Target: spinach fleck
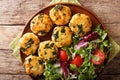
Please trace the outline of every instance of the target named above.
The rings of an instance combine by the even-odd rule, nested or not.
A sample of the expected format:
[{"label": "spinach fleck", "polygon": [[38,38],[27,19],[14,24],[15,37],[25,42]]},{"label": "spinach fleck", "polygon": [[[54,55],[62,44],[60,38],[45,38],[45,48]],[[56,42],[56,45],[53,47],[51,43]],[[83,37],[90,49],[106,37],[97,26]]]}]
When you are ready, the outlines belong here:
[{"label": "spinach fleck", "polygon": [[63,12],[63,16],[66,16],[65,12],[64,14]]},{"label": "spinach fleck", "polygon": [[50,48],[49,43],[45,44],[45,47],[43,48]]},{"label": "spinach fleck", "polygon": [[54,51],[52,52],[54,56],[55,55],[58,54]]},{"label": "spinach fleck", "polygon": [[26,49],[31,47],[31,46],[34,42],[32,38],[31,37],[27,43],[25,43]]},{"label": "spinach fleck", "polygon": [[43,18],[44,17],[44,13],[40,13],[38,17],[39,18]]},{"label": "spinach fleck", "polygon": [[33,24],[36,24],[34,23],[36,22],[32,21]]},{"label": "spinach fleck", "polygon": [[77,26],[79,31],[78,32],[79,35],[81,33],[84,34],[83,27],[82,29],[82,24],[78,25]]},{"label": "spinach fleck", "polygon": [[59,33],[58,30],[56,33],[52,35],[55,39],[56,40],[59,36],[58,37]]},{"label": "spinach fleck", "polygon": [[54,43],[52,43],[51,42],[50,47],[53,47],[54,45]]},{"label": "spinach fleck", "polygon": [[43,34],[43,35],[47,33],[43,30],[41,30],[37,33]]},{"label": "spinach fleck", "polygon": [[32,60],[33,59],[29,58],[28,61],[31,62]]},{"label": "spinach fleck", "polygon": [[47,43],[44,48],[52,48],[54,44],[55,43],[48,44],[50,43]]},{"label": "spinach fleck", "polygon": [[64,33],[65,33],[65,27],[62,27],[61,32]]},{"label": "spinach fleck", "polygon": [[19,49],[23,52],[27,51],[26,50],[26,49],[22,47]]},{"label": "spinach fleck", "polygon": [[45,52],[45,56],[47,54],[46,50]]},{"label": "spinach fleck", "polygon": [[62,10],[63,6],[60,4],[58,5],[57,5],[53,8],[56,10]]},{"label": "spinach fleck", "polygon": [[79,13],[76,15],[81,16],[81,14]]},{"label": "spinach fleck", "polygon": [[45,62],[42,60],[38,60],[39,64],[43,64]]}]

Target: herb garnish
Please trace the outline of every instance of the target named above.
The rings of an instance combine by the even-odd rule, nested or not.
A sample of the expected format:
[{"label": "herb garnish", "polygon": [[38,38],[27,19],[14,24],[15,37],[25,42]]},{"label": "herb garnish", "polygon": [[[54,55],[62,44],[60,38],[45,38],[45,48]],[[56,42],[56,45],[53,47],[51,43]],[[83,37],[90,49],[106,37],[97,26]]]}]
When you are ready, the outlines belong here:
[{"label": "herb garnish", "polygon": [[27,51],[26,50],[26,49],[22,47],[19,49],[23,52]]},{"label": "herb garnish", "polygon": [[28,61],[31,62],[32,60],[33,59],[29,58]]},{"label": "herb garnish", "polygon": [[45,34],[47,33],[43,30],[41,30],[37,33],[39,34],[39,33],[44,35]]},{"label": "herb garnish", "polygon": [[31,37],[27,43],[25,43],[26,49],[31,47],[31,46],[34,42],[32,38]]},{"label": "herb garnish", "polygon": [[48,44],[50,43],[47,43],[44,48],[52,48],[54,44],[55,43]]},{"label": "herb garnish", "polygon": [[56,33],[52,35],[55,39],[56,40],[59,36],[58,37],[59,32],[57,31]]},{"label": "herb garnish", "polygon": [[54,51],[52,52],[54,56],[55,55],[58,54]]},{"label": "herb garnish", "polygon": [[79,13],[76,15],[81,16],[81,14]]},{"label": "herb garnish", "polygon": [[39,18],[43,18],[44,16],[43,12],[42,14],[41,12],[38,17]]},{"label": "herb garnish", "polygon": [[60,4],[58,5],[57,5],[53,8],[56,10],[62,10],[63,6]]},{"label": "herb garnish", "polygon": [[82,33],[83,35],[84,32],[82,28],[82,24],[78,25],[77,24],[78,30],[79,28],[78,34]]},{"label": "herb garnish", "polygon": [[65,27],[62,27],[61,32],[64,33],[65,31]]},{"label": "herb garnish", "polygon": [[43,64],[44,61],[42,60],[38,60],[39,64]]}]

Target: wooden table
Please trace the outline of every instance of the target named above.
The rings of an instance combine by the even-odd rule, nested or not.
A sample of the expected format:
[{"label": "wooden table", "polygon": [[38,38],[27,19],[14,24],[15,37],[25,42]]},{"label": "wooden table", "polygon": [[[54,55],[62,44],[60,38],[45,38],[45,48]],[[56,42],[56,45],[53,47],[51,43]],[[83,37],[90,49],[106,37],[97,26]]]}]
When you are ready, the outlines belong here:
[{"label": "wooden table", "polygon": [[[0,39],[1,37],[0,42],[0,80],[31,80],[31,78],[27,75],[26,74],[24,69],[21,63],[12,55],[12,51],[8,46],[11,41],[23,30],[25,24],[33,14],[41,8],[48,5],[51,0],[0,0]],[[120,43],[120,0],[80,0],[83,5],[95,12],[98,16],[103,22],[106,25],[108,32],[119,45]],[[108,64],[107,65],[104,70],[102,74],[98,80],[120,80],[120,53],[115,59]]]}]

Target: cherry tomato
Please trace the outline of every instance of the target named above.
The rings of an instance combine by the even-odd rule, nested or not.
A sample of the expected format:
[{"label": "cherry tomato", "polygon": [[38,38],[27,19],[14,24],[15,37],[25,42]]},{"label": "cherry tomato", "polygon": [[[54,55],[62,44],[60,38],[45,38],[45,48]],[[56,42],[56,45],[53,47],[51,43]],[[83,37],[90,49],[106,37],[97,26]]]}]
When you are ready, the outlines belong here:
[{"label": "cherry tomato", "polygon": [[68,59],[68,58],[67,54],[65,50],[61,50],[59,54],[59,57],[61,61],[67,61]]},{"label": "cherry tomato", "polygon": [[82,59],[80,55],[76,55],[77,56],[73,57],[75,58],[70,61],[70,64],[75,64],[77,66],[75,67],[80,67],[81,64],[82,66],[83,61],[83,57]]},{"label": "cherry tomato", "polygon": [[92,63],[96,65],[102,64],[103,63],[105,59],[105,55],[104,52],[99,49],[96,49],[93,54],[100,59],[97,61],[93,59],[91,59]]}]

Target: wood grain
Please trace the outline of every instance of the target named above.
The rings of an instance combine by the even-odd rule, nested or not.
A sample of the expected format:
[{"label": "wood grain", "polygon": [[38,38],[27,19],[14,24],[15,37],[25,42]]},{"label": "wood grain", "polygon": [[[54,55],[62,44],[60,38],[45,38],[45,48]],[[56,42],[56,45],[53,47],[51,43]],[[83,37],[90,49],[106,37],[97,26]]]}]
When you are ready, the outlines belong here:
[{"label": "wood grain", "polygon": [[[12,51],[8,46],[11,40],[13,40],[16,35],[22,31],[24,27],[24,25],[34,13],[40,9],[48,5],[51,0],[0,0],[0,39],[0,64],[0,80],[31,80],[29,76],[27,75],[26,74],[21,62],[17,61],[12,54]],[[120,0],[79,0],[82,4],[96,13],[98,16],[105,24],[109,34],[119,45],[120,43],[120,19]],[[103,71],[103,72],[97,80],[120,80],[120,54],[118,54],[118,56],[112,60],[109,64],[108,63]]]},{"label": "wood grain", "polygon": [[[25,24],[32,15],[41,8],[43,8],[43,7],[48,5],[50,1],[51,0],[6,0],[8,1],[4,0],[0,0],[0,5],[1,3],[0,8],[1,8],[0,15],[1,19],[0,17],[0,24]],[[120,2],[119,0],[99,0],[101,1],[97,0],[86,0],[84,4],[82,5],[84,5],[93,11],[102,19],[103,23],[120,23],[119,20],[120,22],[119,18],[120,18],[119,12],[120,14],[120,7],[119,9],[120,5],[119,6]],[[82,0],[78,0],[81,1],[82,4]]]},{"label": "wood grain", "polygon": [[100,76],[99,76],[97,80],[120,80],[120,75],[102,75]]},{"label": "wood grain", "polygon": [[13,75],[9,74],[3,75],[5,74],[0,74],[0,80],[33,80],[27,75],[18,75],[20,74],[16,75],[18,74]]},{"label": "wood grain", "polygon": [[0,74],[25,74],[25,71],[23,67],[21,61],[20,63],[17,59],[16,60],[12,54],[12,51],[10,50],[0,50]]},{"label": "wood grain", "polygon": [[[118,54],[111,62],[106,65],[102,73],[104,75],[115,75],[120,74],[120,68],[119,70],[120,66],[120,54]],[[119,51],[119,53],[120,53],[120,52]]]},{"label": "wood grain", "polygon": [[103,22],[104,23],[120,23],[120,19],[119,21],[120,15],[120,7],[119,3],[120,5],[120,0],[99,0],[101,1],[97,0],[86,0],[86,2],[84,4],[85,6],[95,12],[98,16],[99,18],[100,16],[100,18]]},{"label": "wood grain", "polygon": [[1,11],[0,12],[0,18],[1,16],[0,20],[0,24],[25,24],[26,22],[36,11],[45,6],[49,4],[48,3],[51,1],[49,0],[6,0],[8,1],[4,0],[0,0],[0,5],[1,3],[0,7]]},{"label": "wood grain", "polygon": [[9,47],[9,43],[21,32],[23,31],[24,27],[24,25],[18,25],[16,26],[0,26],[0,39],[1,37],[0,42],[0,49],[11,49]]}]

